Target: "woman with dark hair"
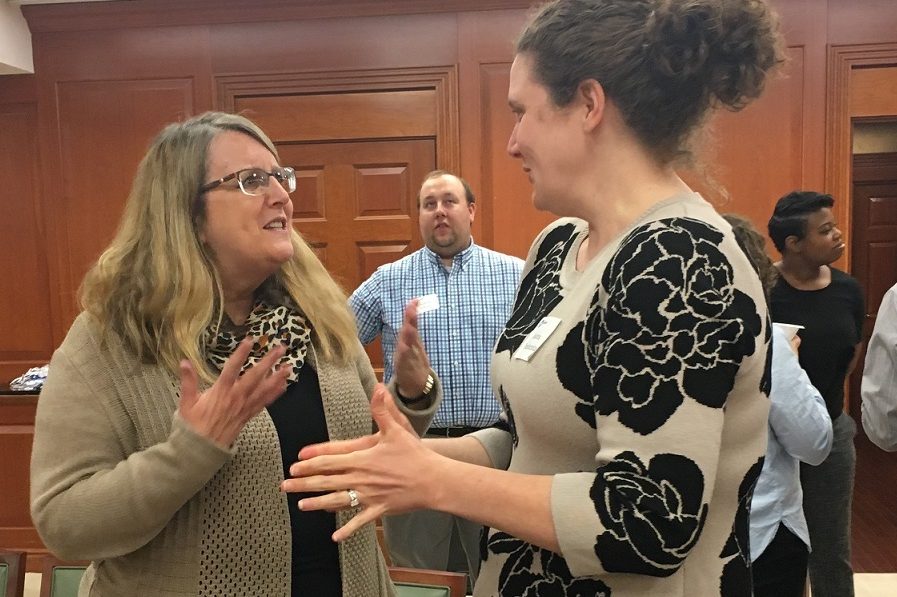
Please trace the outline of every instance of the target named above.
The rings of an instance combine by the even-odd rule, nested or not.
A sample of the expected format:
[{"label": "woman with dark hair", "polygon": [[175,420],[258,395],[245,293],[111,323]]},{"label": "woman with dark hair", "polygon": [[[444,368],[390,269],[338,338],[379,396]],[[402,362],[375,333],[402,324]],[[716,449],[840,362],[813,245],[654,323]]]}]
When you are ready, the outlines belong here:
[{"label": "woman with dark hair", "polygon": [[807,519],[812,549],[809,558],[809,573],[814,597],[851,597],[854,593],[850,553],[850,518],[855,466],[855,421],[843,410],[845,381],[858,360],[864,316],[864,301],[859,283],[849,275],[831,266],[844,252],[845,242],[832,214],[834,199],[829,195],[808,191],[795,191],[779,199],[768,225],[769,235],[783,259],[776,264],[781,276],[771,292],[770,309],[773,321],[802,325],[800,363],[824,399],[833,424],[834,439],[830,455],[819,466],[801,465],[804,513]]},{"label": "woman with dark hair", "polygon": [[[206,596],[239,595],[341,597],[390,597],[395,594],[371,523],[342,545],[333,544],[330,535],[359,509],[354,489],[348,488],[329,512],[302,512],[277,489],[299,450],[309,443],[363,436],[373,430],[368,400],[377,380],[358,339],[345,295],[292,225],[295,171],[280,164],[275,145],[255,124],[240,116],[212,111],[166,127],[153,142],[139,166],[117,234],[84,279],[81,292],[82,311],[53,357],[37,409],[31,471],[31,512],[36,528],[49,549],[64,559],[93,560],[81,580],[79,595]],[[396,380],[404,395],[418,395],[429,382],[432,391],[404,412],[421,432],[437,409],[442,389],[432,380],[410,308],[397,350]]]},{"label": "woman with dark hair", "polygon": [[493,387],[504,408],[500,425],[460,438],[421,441],[408,432],[388,395],[376,392],[371,405],[380,430],[378,436],[305,448],[284,487],[290,491],[335,491],[299,502],[303,509],[334,507],[346,486],[356,488],[363,511],[334,535],[341,540],[379,515],[421,508],[440,509],[487,525],[475,595],[664,596],[751,595],[748,520],[751,492],[763,462],[768,411],[767,314],[761,283],[724,220],[677,176],[675,167],[689,156],[689,142],[714,106],[738,109],[761,94],[766,75],[782,58],[774,19],[761,0],[558,0],[542,6],[520,36],[510,75],[509,104],[517,120],[507,147],[532,182],[534,205],[562,217],[539,234],[530,250],[512,315],[493,352]]}]

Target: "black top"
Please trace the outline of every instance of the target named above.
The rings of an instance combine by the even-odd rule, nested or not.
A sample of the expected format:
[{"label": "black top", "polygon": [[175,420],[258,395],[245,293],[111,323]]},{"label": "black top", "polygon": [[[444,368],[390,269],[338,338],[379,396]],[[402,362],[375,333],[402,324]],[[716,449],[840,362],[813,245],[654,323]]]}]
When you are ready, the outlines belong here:
[{"label": "black top", "polygon": [[800,290],[793,288],[781,275],[770,296],[770,313],[774,322],[803,325],[806,329],[800,330],[799,362],[823,397],[829,413],[834,421],[843,411],[844,392],[843,388],[848,366],[854,355],[855,347],[862,339],[862,327],[864,316],[864,302],[860,286],[856,279],[837,269],[831,267],[831,282],[827,287],[817,290]]},{"label": "black top", "polygon": [[[305,512],[298,509],[298,500],[313,494],[288,494],[288,503],[292,535],[292,597],[310,596],[321,597],[341,597],[342,593],[338,546],[330,537],[336,528],[335,516],[332,512],[320,511]],[[329,440],[318,377],[314,369],[307,362],[300,371],[297,382],[288,385],[286,392],[267,407],[277,431],[281,448],[285,478],[289,478],[289,467],[297,461],[299,450],[304,446]]]}]

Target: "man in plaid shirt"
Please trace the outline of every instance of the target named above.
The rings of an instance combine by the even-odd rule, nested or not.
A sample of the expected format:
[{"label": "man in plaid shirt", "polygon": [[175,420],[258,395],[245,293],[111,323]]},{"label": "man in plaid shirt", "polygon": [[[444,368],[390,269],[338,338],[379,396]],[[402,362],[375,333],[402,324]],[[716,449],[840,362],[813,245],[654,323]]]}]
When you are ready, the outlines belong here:
[{"label": "man in plaid shirt", "polygon": [[[466,180],[439,169],[425,176],[418,198],[420,232],[426,246],[397,261],[378,268],[350,297],[350,304],[355,313],[361,341],[366,344],[381,336],[384,358],[384,380],[393,377],[393,358],[405,306],[413,298],[420,298],[418,327],[432,366],[442,382],[444,397],[426,437],[457,437],[497,423],[500,406],[492,391],[489,372],[493,347],[511,312],[523,263],[521,259],[486,249],[474,243],[470,232],[476,210],[476,199]],[[386,518],[384,524],[388,546],[394,563],[400,566],[446,570],[464,561],[460,555],[450,551],[454,535],[464,550],[472,585],[479,568],[479,538],[482,526],[443,512],[421,511]],[[399,397],[409,403],[417,397]]]}]

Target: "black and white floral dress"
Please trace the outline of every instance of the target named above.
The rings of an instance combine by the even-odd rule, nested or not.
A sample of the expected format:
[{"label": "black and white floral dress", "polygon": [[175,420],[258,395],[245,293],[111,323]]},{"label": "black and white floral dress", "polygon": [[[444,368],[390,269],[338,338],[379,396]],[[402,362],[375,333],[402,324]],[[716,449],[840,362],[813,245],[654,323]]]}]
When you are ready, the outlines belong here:
[{"label": "black and white floral dress", "polygon": [[[487,529],[482,548],[482,562],[475,597],[566,596],[751,596],[747,518],[752,490],[761,468],[766,445],[769,374],[767,309],[758,277],[732,235],[729,225],[697,194],[685,194],[663,201],[606,247],[580,272],[575,269],[576,252],[589,231],[584,221],[563,218],[544,230],[531,248],[511,319],[495,347],[492,382],[505,410],[499,427],[476,433],[497,465],[519,473],[553,475],[551,506],[561,554],[542,549],[495,529]],[[558,326],[539,327],[544,342],[527,358],[523,353],[544,317]]]}]

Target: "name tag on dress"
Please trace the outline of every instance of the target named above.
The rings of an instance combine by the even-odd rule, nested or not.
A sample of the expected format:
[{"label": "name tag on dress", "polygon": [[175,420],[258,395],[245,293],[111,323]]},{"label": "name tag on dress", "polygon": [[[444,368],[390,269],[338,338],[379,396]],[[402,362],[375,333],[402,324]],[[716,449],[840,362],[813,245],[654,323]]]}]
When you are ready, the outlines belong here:
[{"label": "name tag on dress", "polygon": [[561,323],[561,319],[556,317],[548,316],[543,318],[532,332],[528,334],[523,343],[514,353],[513,358],[526,361],[528,362],[535,353],[551,335]]},{"label": "name tag on dress", "polygon": [[417,310],[418,315],[434,310],[439,308],[439,299],[437,294],[434,293],[418,297]]}]

